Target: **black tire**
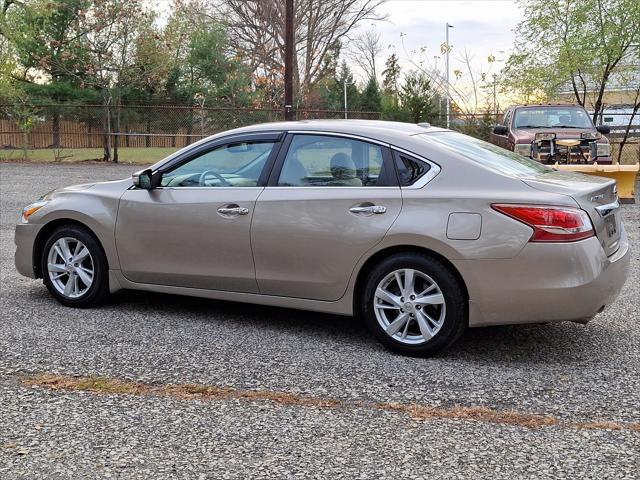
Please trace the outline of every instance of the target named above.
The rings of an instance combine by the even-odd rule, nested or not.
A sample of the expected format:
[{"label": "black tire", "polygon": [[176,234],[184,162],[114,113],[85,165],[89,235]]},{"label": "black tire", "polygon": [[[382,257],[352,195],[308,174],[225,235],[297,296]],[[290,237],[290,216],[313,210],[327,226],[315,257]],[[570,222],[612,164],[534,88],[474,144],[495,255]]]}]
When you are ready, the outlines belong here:
[{"label": "black tire", "polygon": [[[416,253],[399,253],[387,257],[373,268],[369,273],[360,298],[360,312],[369,329],[381,343],[394,352],[404,355],[422,357],[432,355],[447,348],[457,340],[465,330],[468,324],[468,304],[463,286],[457,277],[445,263],[438,259],[430,256]],[[427,341],[417,344],[409,344],[403,343],[388,335],[376,316],[374,305],[376,290],[379,284],[393,272],[402,269],[414,269],[433,279],[440,289],[444,298],[446,308],[444,314],[444,320],[436,334]]]},{"label": "black tire", "polygon": [[[108,265],[106,257],[102,248],[98,241],[89,230],[77,225],[68,225],[60,227],[53,231],[45,243],[40,260],[44,283],[51,294],[58,302],[66,306],[78,308],[86,308],[96,306],[105,302],[109,295],[108,274]],[[48,255],[54,244],[60,239],[66,237],[78,240],[84,244],[89,251],[93,265],[93,280],[89,288],[77,298],[69,298],[57,290],[49,276],[48,265]]]}]

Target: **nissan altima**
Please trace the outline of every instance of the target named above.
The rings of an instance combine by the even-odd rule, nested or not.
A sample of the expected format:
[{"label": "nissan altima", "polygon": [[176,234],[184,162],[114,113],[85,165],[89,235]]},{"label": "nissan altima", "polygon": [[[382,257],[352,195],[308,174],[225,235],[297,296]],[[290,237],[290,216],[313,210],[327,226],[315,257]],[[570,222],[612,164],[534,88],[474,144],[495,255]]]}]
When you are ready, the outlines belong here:
[{"label": "nissan altima", "polygon": [[626,280],[630,250],[613,180],[559,171],[477,139],[429,125],[373,121],[319,121],[263,124],[224,132],[190,145],[128,179],[73,186],[52,191],[24,208],[15,233],[17,270],[26,277],[41,278],[54,299],[69,307],[96,306],[119,289],[133,289],[361,316],[375,336],[391,350],[408,355],[428,355],[450,346],[467,327],[564,321],[586,322],[614,301]]}]

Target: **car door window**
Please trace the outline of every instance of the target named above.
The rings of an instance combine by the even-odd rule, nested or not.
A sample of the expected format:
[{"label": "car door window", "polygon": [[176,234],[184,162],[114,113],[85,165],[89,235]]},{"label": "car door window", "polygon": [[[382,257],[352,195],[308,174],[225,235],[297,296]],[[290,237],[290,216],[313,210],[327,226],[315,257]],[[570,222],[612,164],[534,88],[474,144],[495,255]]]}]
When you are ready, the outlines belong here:
[{"label": "car door window", "polygon": [[430,170],[431,166],[427,163],[421,161],[399,152],[395,152],[396,166],[401,187],[402,186],[409,186],[413,184]]},{"label": "car door window", "polygon": [[277,186],[324,186],[341,187],[385,186],[392,185],[389,173],[384,160],[383,147],[366,142],[348,138],[323,135],[307,135],[301,134],[294,136],[287,152],[278,181]]},{"label": "car door window", "polygon": [[258,180],[274,146],[275,141],[252,141],[231,143],[216,147],[186,162],[163,174],[161,186],[168,187],[254,187],[258,185]]}]

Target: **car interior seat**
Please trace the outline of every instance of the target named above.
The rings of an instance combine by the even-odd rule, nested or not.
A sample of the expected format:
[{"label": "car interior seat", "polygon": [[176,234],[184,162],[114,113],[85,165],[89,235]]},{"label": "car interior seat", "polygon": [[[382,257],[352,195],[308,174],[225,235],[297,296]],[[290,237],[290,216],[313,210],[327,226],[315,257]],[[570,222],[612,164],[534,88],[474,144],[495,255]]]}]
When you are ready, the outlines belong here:
[{"label": "car interior seat", "polygon": [[355,163],[351,157],[344,153],[335,153],[331,159],[330,164],[330,169],[333,179],[329,182],[331,185],[350,186],[363,186],[362,181],[357,176],[357,171]]}]

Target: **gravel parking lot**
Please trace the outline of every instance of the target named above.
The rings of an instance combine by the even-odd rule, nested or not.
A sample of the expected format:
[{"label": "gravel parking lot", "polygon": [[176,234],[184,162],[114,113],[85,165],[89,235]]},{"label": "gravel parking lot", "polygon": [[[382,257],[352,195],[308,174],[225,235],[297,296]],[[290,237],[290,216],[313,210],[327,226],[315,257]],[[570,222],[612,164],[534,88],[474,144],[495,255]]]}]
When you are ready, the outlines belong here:
[{"label": "gravel parking lot", "polygon": [[[618,301],[588,325],[568,324],[472,329],[445,355],[429,359],[404,358],[385,351],[355,319],[313,313],[136,292],[118,293],[107,306],[90,310],[67,309],[52,301],[41,282],[19,277],[13,266],[13,226],[20,208],[50,189],[70,184],[127,177],[135,166],[4,164],[1,168],[0,441],[0,478],[640,478],[640,216],[640,205],[624,206],[623,215],[633,245],[631,275]],[[153,385],[186,384],[233,389],[234,394],[206,397],[157,394],[99,393],[25,385],[25,378],[41,374],[68,376],[98,376]],[[469,418],[453,413],[457,407],[487,407],[490,411],[542,415],[553,424],[532,428],[498,418]],[[425,418],[410,413],[421,408],[434,414]]]}]

